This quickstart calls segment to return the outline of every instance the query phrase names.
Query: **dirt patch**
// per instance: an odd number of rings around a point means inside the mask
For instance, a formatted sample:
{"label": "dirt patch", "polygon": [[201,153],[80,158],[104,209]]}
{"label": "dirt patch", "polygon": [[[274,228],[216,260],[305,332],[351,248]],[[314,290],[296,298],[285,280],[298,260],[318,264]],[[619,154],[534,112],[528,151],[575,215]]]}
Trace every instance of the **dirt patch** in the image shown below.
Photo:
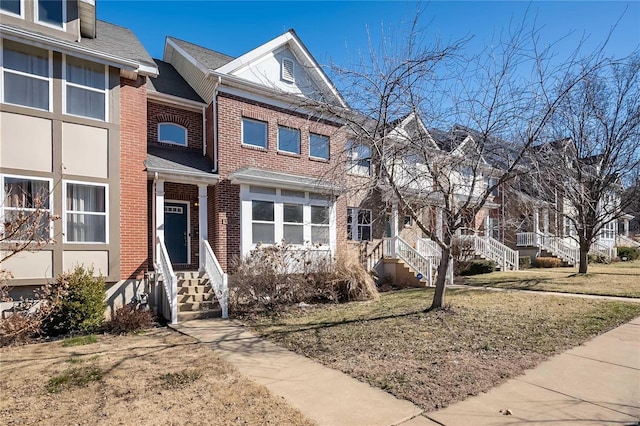
{"label": "dirt patch", "polygon": [[514,293],[486,292],[475,290],[448,290],[447,300],[451,305],[447,310],[424,312],[433,297],[433,290],[420,289],[385,293],[379,302],[364,302],[293,310],[276,318],[260,317],[250,320],[254,330],[279,344],[412,402],[426,410],[435,410],[492,388],[536,365],[549,356],[575,346],[640,314],[640,304]]}
{"label": "dirt patch", "polygon": [[[299,412],[286,405],[281,398],[272,396],[266,389],[244,378],[231,366],[217,357],[212,350],[187,337],[170,330],[158,328],[141,335],[123,336],[98,336],[98,343],[64,348],[60,341],[0,349],[0,425],[132,425],[239,425],[268,424],[313,425]],[[83,371],[100,372],[101,378],[64,386],[55,392],[50,392],[50,381],[55,378],[73,377]]]}

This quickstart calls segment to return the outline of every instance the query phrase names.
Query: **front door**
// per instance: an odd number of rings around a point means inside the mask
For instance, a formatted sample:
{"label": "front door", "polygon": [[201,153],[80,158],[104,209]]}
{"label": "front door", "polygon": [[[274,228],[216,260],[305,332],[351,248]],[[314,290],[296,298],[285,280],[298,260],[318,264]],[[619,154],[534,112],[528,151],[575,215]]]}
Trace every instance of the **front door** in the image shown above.
{"label": "front door", "polygon": [[172,264],[188,264],[188,203],[165,202],[164,224],[165,226],[165,242],[168,254]]}

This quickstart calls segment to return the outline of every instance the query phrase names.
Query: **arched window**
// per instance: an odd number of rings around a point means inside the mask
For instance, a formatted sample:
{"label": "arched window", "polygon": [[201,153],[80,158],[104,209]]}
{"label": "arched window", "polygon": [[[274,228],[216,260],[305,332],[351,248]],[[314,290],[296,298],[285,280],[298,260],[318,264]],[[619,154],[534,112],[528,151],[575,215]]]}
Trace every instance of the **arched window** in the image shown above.
{"label": "arched window", "polygon": [[158,142],[165,143],[173,144],[181,146],[187,146],[187,129],[179,125],[172,123],[158,123]]}

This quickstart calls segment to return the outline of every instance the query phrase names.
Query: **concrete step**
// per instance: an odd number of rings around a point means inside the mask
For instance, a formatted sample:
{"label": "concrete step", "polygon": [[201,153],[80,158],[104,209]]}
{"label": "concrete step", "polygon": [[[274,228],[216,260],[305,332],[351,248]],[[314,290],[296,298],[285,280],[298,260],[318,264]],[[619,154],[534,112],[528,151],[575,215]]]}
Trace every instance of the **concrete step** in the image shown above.
{"label": "concrete step", "polygon": [[217,299],[210,301],[194,302],[178,303],[178,311],[181,312],[195,311],[206,310],[212,309],[219,306]]}
{"label": "concrete step", "polygon": [[205,302],[210,302],[216,300],[215,296],[212,291],[211,293],[185,294],[178,294],[178,303],[184,303]]}
{"label": "concrete step", "polygon": [[217,317],[221,317],[222,315],[221,309],[211,309],[202,311],[198,311],[178,312],[178,322],[190,321],[190,320],[210,318]]}
{"label": "concrete step", "polygon": [[175,273],[178,279],[181,280],[190,280],[203,278],[206,274],[204,272],[194,271],[180,271]]}
{"label": "concrete step", "polygon": [[193,286],[178,287],[178,294],[181,295],[191,295],[204,294],[212,292],[212,287],[208,284],[205,285]]}

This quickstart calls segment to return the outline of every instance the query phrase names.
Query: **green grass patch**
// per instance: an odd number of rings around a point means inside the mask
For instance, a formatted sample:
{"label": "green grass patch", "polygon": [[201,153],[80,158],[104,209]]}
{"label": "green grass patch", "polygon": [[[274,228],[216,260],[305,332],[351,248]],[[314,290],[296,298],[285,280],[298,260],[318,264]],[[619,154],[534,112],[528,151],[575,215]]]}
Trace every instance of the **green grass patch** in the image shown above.
{"label": "green grass patch", "polygon": [[62,341],[61,345],[64,347],[72,347],[79,346],[96,343],[99,341],[96,335],[90,334],[91,335],[80,336],[69,338]]}
{"label": "green grass patch", "polygon": [[181,371],[176,373],[167,373],[160,376],[159,379],[166,388],[178,388],[186,386],[194,382],[199,379],[202,375],[201,371],[193,369],[185,369]]}
{"label": "green grass patch", "polygon": [[58,393],[66,389],[73,387],[79,387],[86,386],[92,382],[100,381],[103,377],[103,373],[97,366],[89,366],[83,367],[72,368],[62,373],[51,378],[48,382],[46,388],[49,393]]}
{"label": "green grass patch", "polygon": [[640,304],[511,292],[488,292],[471,289],[448,289],[447,294],[447,309],[425,312],[433,296],[432,289],[414,289],[383,294],[380,300],[291,310],[276,317],[261,316],[250,319],[249,323],[256,332],[283,346],[387,391],[401,398],[409,400],[426,410],[433,410],[488,390],[534,366],[549,356],[566,350],[640,315]]}

